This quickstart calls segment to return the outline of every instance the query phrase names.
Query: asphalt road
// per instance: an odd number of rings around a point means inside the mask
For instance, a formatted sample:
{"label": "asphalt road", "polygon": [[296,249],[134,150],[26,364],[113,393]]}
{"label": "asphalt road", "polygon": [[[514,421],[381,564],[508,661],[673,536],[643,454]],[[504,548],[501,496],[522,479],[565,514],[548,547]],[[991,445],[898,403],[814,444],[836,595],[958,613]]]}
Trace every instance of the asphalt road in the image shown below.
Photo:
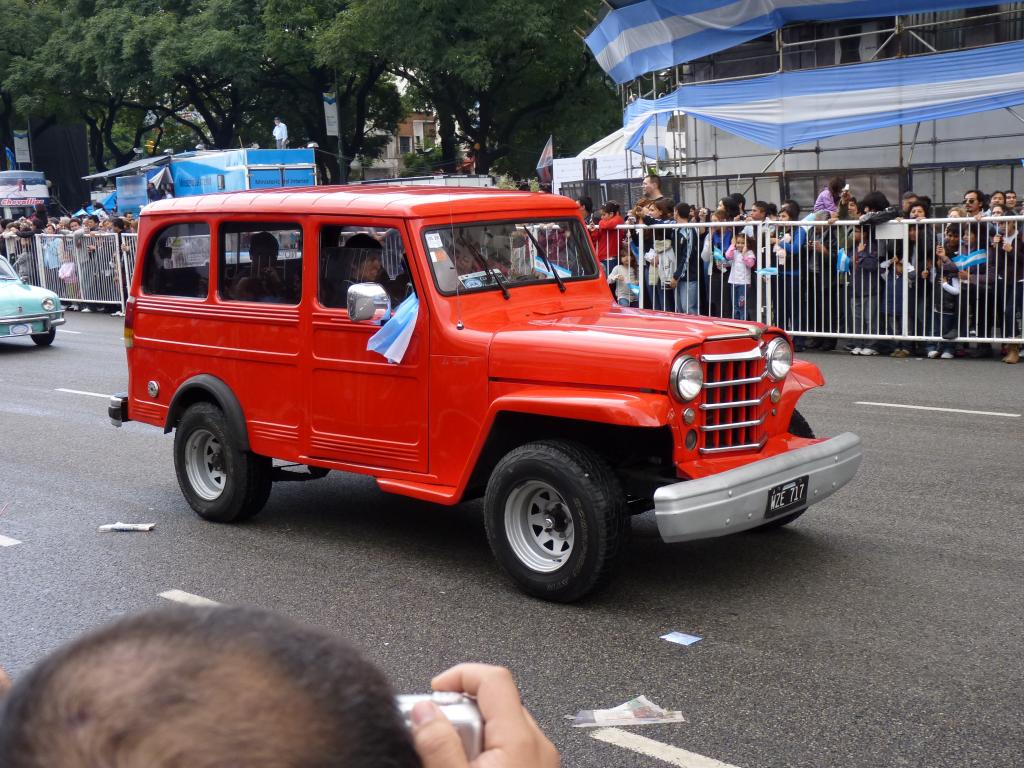
{"label": "asphalt road", "polygon": [[[527,599],[502,579],[491,561],[477,503],[451,510],[384,495],[366,478],[333,474],[324,480],[276,486],[266,510],[248,525],[208,525],[190,512],[177,489],[171,458],[171,437],[144,425],[109,426],[103,398],[57,390],[109,393],[126,387],[126,371],[117,318],[74,314],[49,350],[18,339],[0,344],[0,534],[22,543],[0,548],[0,665],[16,677],[57,645],[111,618],[163,603],[158,593],[176,588],[222,602],[265,606],[346,634],[387,671],[400,691],[423,692],[433,674],[460,660],[480,660],[508,665],[520,681],[525,700],[570,766],[653,766],[669,764],[596,740],[563,718],[579,709],[614,706],[638,694],[686,714],[688,723],[633,729],[649,738],[744,768],[775,766],[1019,766],[1024,749],[1022,653],[1024,418],[858,405],[865,401],[1020,414],[1024,411],[1024,368],[992,361],[867,358],[808,353],[824,370],[829,386],[807,396],[801,409],[820,436],[855,430],[864,440],[866,458],[854,483],[786,530],[670,546],[661,542],[648,516],[634,520],[634,539],[618,580],[606,591],[572,607]],[[96,526],[118,520],[157,522],[150,534],[100,534]],[[672,629],[699,635],[701,642],[685,648],[658,639]]]}

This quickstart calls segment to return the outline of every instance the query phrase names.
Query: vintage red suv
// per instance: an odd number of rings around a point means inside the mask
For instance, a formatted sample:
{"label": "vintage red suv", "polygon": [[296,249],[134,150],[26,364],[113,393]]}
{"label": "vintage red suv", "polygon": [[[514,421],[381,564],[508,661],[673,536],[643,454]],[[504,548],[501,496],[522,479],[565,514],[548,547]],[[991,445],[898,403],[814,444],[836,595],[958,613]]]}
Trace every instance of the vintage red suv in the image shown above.
{"label": "vintage red suv", "polygon": [[179,486],[192,509],[207,521],[240,522],[261,511],[276,479],[317,478],[332,469],[373,476],[381,490],[449,506],[483,495],[486,533],[500,568],[529,594],[557,601],[577,600],[609,577],[628,537],[630,516],[653,509],[662,539],[677,542],[785,525],[852,479],[861,461],[860,439],[851,433],[818,440],[795,407],[804,391],[824,384],[818,367],[794,357],[784,331],[752,323],[638,310],[615,305],[574,203],[560,196],[486,190],[364,186],[232,193],[161,201],[146,207],[141,217],[138,258],[124,324],[130,391],[112,397],[108,412],[115,425],[131,419],[174,431],[174,461]]}

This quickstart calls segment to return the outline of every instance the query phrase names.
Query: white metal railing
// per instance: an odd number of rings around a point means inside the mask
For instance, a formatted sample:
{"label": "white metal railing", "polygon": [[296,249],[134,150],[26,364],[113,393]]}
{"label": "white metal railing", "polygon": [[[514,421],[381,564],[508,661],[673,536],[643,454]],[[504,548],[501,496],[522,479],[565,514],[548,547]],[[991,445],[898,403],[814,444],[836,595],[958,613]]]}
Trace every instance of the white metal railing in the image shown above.
{"label": "white metal railing", "polygon": [[[634,305],[676,311],[697,305],[700,314],[751,319],[782,327],[796,336],[855,339],[865,347],[885,343],[923,342],[943,351],[956,342],[1024,343],[1021,317],[1024,307],[1024,217],[986,217],[894,221],[872,226],[853,220],[828,220],[622,225],[622,247],[635,253],[638,289]],[[674,261],[677,271],[680,253],[691,253],[690,289],[696,302],[680,297],[679,271],[666,275],[664,261]],[[738,266],[732,242],[741,231],[755,256],[755,269],[749,271],[750,286],[738,292],[749,270]],[[702,268],[699,282],[692,286],[692,238],[699,242]],[[746,308],[740,308],[736,297],[746,297]],[[668,240],[672,247],[654,244]]]}
{"label": "white metal railing", "polygon": [[80,234],[43,234],[30,237],[2,238],[3,252],[19,274],[28,282],[54,291],[65,305],[79,305],[83,308],[106,306],[117,306],[123,311],[128,285],[134,268],[136,236],[132,234],[100,233],[82,233]]}

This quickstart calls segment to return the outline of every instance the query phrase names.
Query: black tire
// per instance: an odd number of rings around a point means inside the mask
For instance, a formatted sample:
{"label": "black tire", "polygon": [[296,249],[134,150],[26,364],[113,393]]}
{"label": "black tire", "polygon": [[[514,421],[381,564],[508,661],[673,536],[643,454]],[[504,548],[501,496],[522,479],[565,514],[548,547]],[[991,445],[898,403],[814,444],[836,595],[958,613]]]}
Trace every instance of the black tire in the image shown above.
{"label": "black tire", "polygon": [[38,346],[49,346],[54,342],[56,334],[56,329],[52,328],[49,331],[37,334],[31,334],[32,341]]}
{"label": "black tire", "polygon": [[307,470],[310,476],[315,479],[321,479],[325,477],[330,473],[331,469],[317,466],[307,465]]}
{"label": "black tire", "polygon": [[[797,410],[793,410],[789,427],[789,432],[798,437],[813,439],[815,436],[813,431],[805,418]],[[754,530],[760,532],[774,530],[787,525],[793,522],[805,513],[806,508],[783,516],[758,527]]]}
{"label": "black tire", "polygon": [[[223,412],[213,404],[202,402],[191,406],[186,410],[176,428],[174,442],[174,463],[179,486],[188,503],[199,516],[212,522],[235,523],[249,519],[260,511],[266,503],[271,489],[272,459],[242,449],[232,440]],[[198,456],[202,452],[210,458]],[[219,483],[213,475],[220,477]]]}
{"label": "black tire", "polygon": [[[628,524],[624,494],[617,478],[603,458],[587,447],[565,441],[541,441],[524,445],[511,451],[499,461],[488,482],[484,504],[485,526],[490,545],[501,570],[527,594],[555,602],[570,602],[580,599],[607,581],[621,552]],[[546,534],[556,543],[559,535],[570,535],[569,549],[562,563],[553,549],[547,552],[539,540]],[[554,529],[535,524],[541,514],[540,503],[546,504],[556,524]],[[554,490],[557,500],[543,488]],[[554,546],[566,546],[565,539]]]}

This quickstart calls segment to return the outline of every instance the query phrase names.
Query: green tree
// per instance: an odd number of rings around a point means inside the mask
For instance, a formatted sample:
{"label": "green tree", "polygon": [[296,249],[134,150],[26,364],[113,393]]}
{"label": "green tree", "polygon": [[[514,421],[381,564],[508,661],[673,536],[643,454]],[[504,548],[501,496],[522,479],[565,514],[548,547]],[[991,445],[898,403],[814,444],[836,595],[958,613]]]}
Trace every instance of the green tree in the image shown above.
{"label": "green tree", "polygon": [[[545,127],[559,124],[568,131],[567,144],[575,145],[616,125],[619,100],[573,29],[590,25],[587,13],[597,6],[592,0],[457,0],[353,0],[347,12],[336,17],[330,33],[336,46],[350,53],[357,51],[384,59],[389,70],[407,80],[437,110],[444,160],[452,161],[455,142],[460,139],[475,155],[477,171],[486,174],[497,160],[508,169],[522,170],[531,166],[517,145],[520,134],[544,133]],[[381,19],[410,20],[400,36]],[[537,159],[543,140],[536,148],[532,161]],[[586,103],[588,115],[577,112]]]}

